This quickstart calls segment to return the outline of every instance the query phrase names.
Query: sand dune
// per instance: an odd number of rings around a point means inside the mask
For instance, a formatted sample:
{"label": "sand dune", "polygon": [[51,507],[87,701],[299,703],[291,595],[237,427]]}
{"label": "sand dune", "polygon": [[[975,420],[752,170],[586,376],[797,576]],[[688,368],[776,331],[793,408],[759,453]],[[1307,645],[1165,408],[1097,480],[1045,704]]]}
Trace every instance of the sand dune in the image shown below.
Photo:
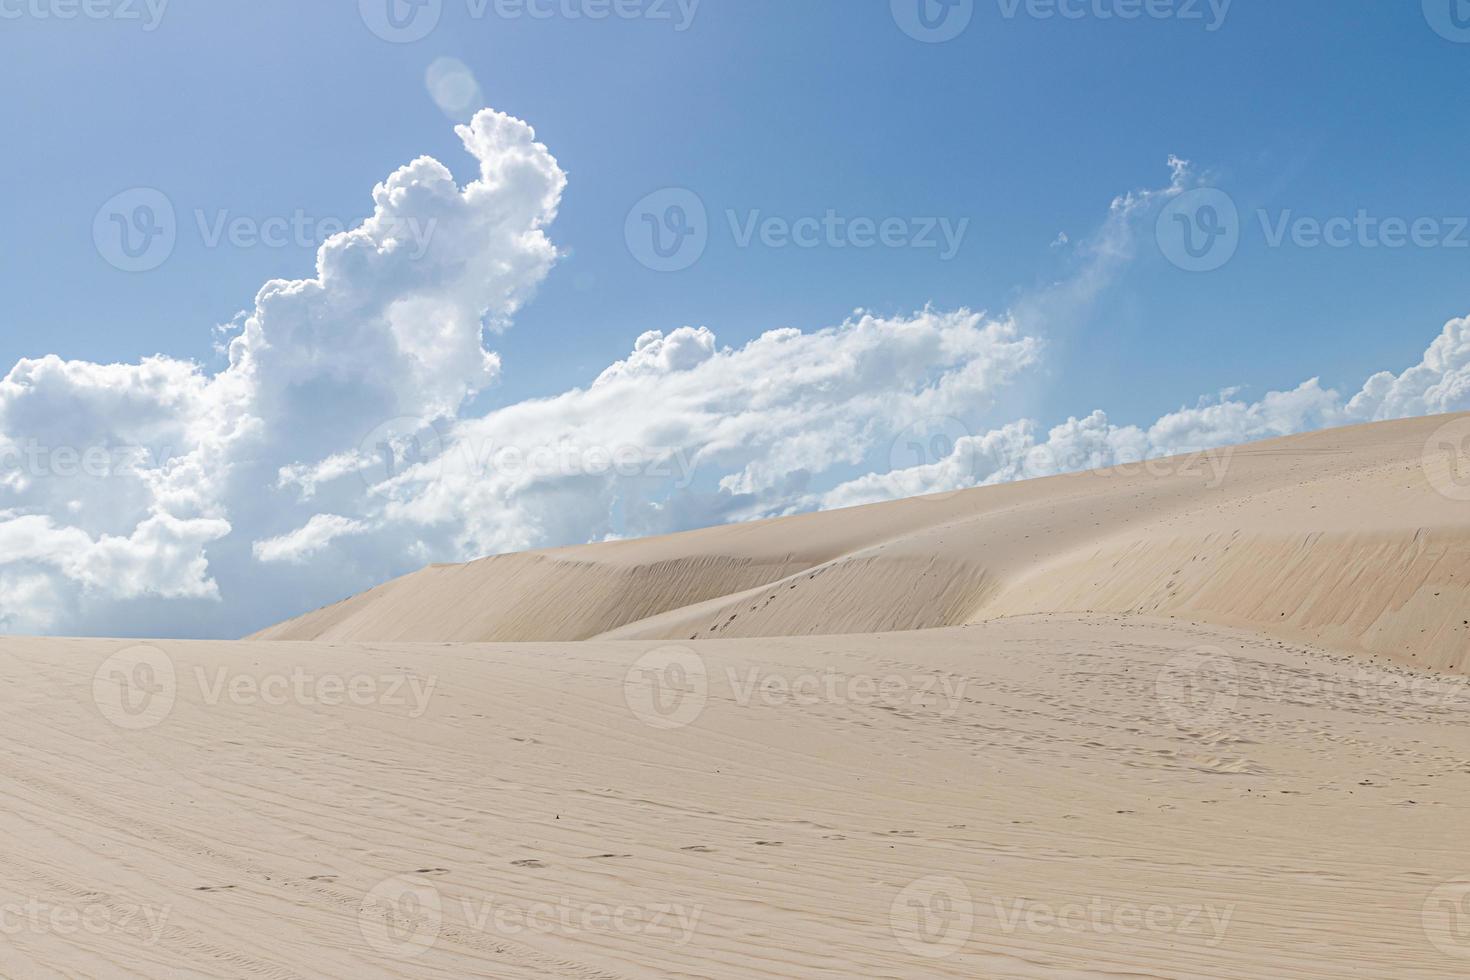
{"label": "sand dune", "polygon": [[1448,671],[1470,670],[1470,505],[1456,480],[1470,470],[1470,457],[1455,460],[1436,435],[1470,416],[1398,421],[1323,432],[1127,467],[642,540],[495,557],[466,565],[433,567],[257,634],[258,639],[354,641],[529,641],[610,638],[675,640],[854,633],[946,627],[1032,613],[1099,611],[1166,616],[1263,630],[1272,635]]}
{"label": "sand dune", "polygon": [[1462,812],[1470,802],[1470,688],[1234,631],[1147,618],[1038,616],[943,630],[842,637],[514,645],[1,641],[0,775],[4,781],[0,974],[9,977],[976,977],[1460,977],[1470,966]]}
{"label": "sand dune", "polygon": [[1470,803],[1470,606],[1469,417],[1392,423],[1267,442],[1199,457],[677,535],[430,568],[237,643],[0,640],[0,769],[8,803],[0,817],[0,975],[11,977],[1049,977],[1458,977],[1470,970],[1470,886],[1461,815]]}

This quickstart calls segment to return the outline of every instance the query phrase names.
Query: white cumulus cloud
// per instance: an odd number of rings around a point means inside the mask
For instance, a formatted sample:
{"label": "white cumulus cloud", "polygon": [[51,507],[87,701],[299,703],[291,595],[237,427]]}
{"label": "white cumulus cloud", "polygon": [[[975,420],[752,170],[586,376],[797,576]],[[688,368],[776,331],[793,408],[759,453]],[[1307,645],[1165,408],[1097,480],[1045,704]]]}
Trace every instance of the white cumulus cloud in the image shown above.
{"label": "white cumulus cloud", "polygon": [[279,562],[300,563],[325,549],[335,540],[342,537],[364,533],[369,527],[363,522],[333,514],[316,514],[304,526],[290,533],[253,543],[253,555],[262,562]]}
{"label": "white cumulus cloud", "polygon": [[740,346],[724,346],[705,325],[645,331],[624,357],[562,393],[467,416],[465,406],[499,379],[502,365],[492,346],[561,254],[549,237],[567,178],[527,123],[485,109],[455,129],[479,171],[462,187],[443,163],[420,156],[374,187],[372,217],[321,246],[311,278],[267,282],[233,326],[218,370],[166,356],[106,365],[48,357],[20,361],[0,381],[0,628],[15,631],[209,636],[238,635],[434,561],[462,560],[502,551],[648,534],[1133,461],[1346,422],[1470,408],[1470,320],[1453,320],[1413,368],[1376,375],[1349,399],[1313,381],[1250,401],[1231,391],[1140,426],[1116,425],[1100,410],[1048,428],[1029,418],[987,427],[998,394],[1043,364],[1046,342],[1127,266],[1153,213],[1195,181],[1185,162],[1172,159],[1169,185],[1118,197],[1098,233],[1074,243],[1077,272],[996,316],[964,309],[885,316],[862,310],[824,329],[775,328]]}
{"label": "white cumulus cloud", "polygon": [[[374,213],[358,227],[330,238],[319,250],[313,278],[265,283],[228,343],[228,365],[213,376],[191,362],[156,356],[133,365],[101,365],[49,357],[19,362],[0,382],[0,540],[12,545],[0,554],[0,579],[26,583],[0,595],[0,620],[19,628],[106,631],[114,621],[161,634],[230,632],[251,618],[271,615],[300,584],[279,576],[251,590],[253,540],[269,541],[315,516],[291,494],[271,494],[283,468],[354,451],[373,420],[397,416],[448,417],[499,377],[500,358],[485,345],[531,295],[559,256],[544,230],[554,220],[566,177],[526,123],[487,109],[455,130],[478,165],[477,177],[461,188],[445,165],[423,156],[396,171],[373,190]],[[145,598],[217,599],[234,589],[216,609],[118,603]]]}

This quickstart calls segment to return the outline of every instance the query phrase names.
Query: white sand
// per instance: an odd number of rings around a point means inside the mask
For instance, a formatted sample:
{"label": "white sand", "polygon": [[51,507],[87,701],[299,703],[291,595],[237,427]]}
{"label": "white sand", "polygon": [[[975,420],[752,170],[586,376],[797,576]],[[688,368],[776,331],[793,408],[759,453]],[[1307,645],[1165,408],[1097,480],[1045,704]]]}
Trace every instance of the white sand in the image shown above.
{"label": "white sand", "polygon": [[[1457,977],[1470,975],[1470,868],[1460,824],[1470,799],[1470,681],[1465,680],[1469,519],[1449,459],[1423,449],[1447,418],[1346,430],[1240,449],[1225,472],[1086,475],[747,526],[430,570],[270,632],[326,637],[305,642],[134,642],[0,639],[0,774],[7,804],[0,812],[0,975],[7,977]],[[460,642],[500,634],[568,636],[555,643]]]}
{"label": "white sand", "polygon": [[960,625],[1016,614],[1089,610],[1145,613],[1262,629],[1277,636],[1450,671],[1470,668],[1470,454],[1455,469],[1447,452],[1425,450],[1448,439],[1470,453],[1469,415],[1376,424],[1269,441],[1174,460],[649,539],[500,557],[461,566],[436,566],[256,635],[270,639],[512,641],[606,638],[682,639],[854,633]]}

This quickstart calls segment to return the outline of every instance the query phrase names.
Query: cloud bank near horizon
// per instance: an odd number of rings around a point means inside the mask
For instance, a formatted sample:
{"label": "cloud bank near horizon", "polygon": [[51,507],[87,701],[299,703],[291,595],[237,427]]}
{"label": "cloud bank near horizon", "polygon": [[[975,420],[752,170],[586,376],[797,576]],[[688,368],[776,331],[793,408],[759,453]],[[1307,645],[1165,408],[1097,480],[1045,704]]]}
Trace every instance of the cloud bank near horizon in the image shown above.
{"label": "cloud bank near horizon", "polygon": [[[321,245],[312,278],[267,282],[233,325],[220,370],[165,356],[107,365],[49,357],[20,360],[0,384],[0,628],[14,632],[226,636],[268,624],[430,562],[464,560],[496,552],[640,535],[1086,469],[1341,424],[1470,409],[1470,319],[1452,320],[1407,371],[1378,373],[1347,397],[1312,380],[1249,402],[1230,394],[1167,414],[1146,427],[1114,425],[1100,409],[1051,427],[1023,418],[981,431],[998,395],[1046,363],[1048,333],[1090,303],[1132,260],[1144,225],[1196,180],[1185,160],[1172,159],[1168,185],[1118,197],[1098,230],[1075,246],[1081,262],[1074,276],[996,316],[964,309],[885,317],[859,309],[838,325],[807,331],[783,326],[732,349],[703,325],[648,331],[585,386],[474,415],[465,407],[497,381],[504,366],[490,345],[544,280],[561,254],[549,236],[568,178],[528,124],[487,108],[456,130],[479,175],[461,187],[443,163],[420,156],[374,187],[372,217]],[[408,227],[434,229],[426,240],[403,233]]]}

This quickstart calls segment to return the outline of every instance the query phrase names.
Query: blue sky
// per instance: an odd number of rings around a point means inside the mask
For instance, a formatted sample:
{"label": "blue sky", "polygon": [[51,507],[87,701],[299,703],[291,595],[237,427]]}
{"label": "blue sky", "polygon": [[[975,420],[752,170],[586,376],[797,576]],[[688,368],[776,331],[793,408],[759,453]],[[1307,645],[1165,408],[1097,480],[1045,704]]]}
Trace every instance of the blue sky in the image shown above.
{"label": "blue sky", "polygon": [[[704,323],[733,343],[776,325],[826,325],[857,305],[896,313],[926,304],[1002,309],[1018,292],[1066,270],[1050,244],[1060,231],[1085,232],[1117,192],[1160,182],[1169,153],[1210,168],[1250,205],[1328,216],[1368,208],[1396,216],[1467,213],[1461,132],[1470,127],[1469,48],[1434,35],[1416,4],[1355,0],[1233,4],[1218,31],[1198,21],[1007,20],[998,2],[980,3],[968,30],[948,44],[921,44],[899,32],[886,2],[702,2],[686,32],[675,21],[471,18],[466,0],[449,0],[437,30],[417,44],[387,44],[368,32],[353,4],[170,2],[152,33],[133,21],[3,21],[7,185],[20,189],[0,230],[10,285],[3,293],[0,363],[46,352],[105,361],[158,352],[209,359],[212,325],[229,320],[268,278],[305,274],[311,248],[208,248],[192,233],[161,270],[129,276],[98,260],[90,234],[93,212],[113,192],[137,185],[162,188],[185,212],[362,217],[373,183],[420,152],[455,161],[454,137],[423,87],[424,69],[442,54],[459,58],[476,73],[490,105],[530,121],[572,177],[555,236],[571,252],[499,347],[511,370],[497,396],[509,400],[586,381],[645,329]],[[1348,381],[1415,355],[1434,326],[1459,313],[1470,255],[1455,250],[1267,250],[1249,245],[1221,275],[1198,277],[1149,260],[1076,330],[1075,371],[1037,410],[1056,415],[1104,400],[1118,417],[1141,421],[1224,385],[1287,383],[1311,374]],[[927,252],[737,249],[724,234],[691,271],[655,275],[630,260],[621,235],[628,207],[661,186],[693,187],[714,210],[969,217],[963,251],[948,263]]]}
{"label": "blue sky", "polygon": [[[539,0],[546,18],[462,0],[440,0],[434,29],[407,44],[382,39],[370,26],[392,0],[326,3],[92,0],[94,16],[72,14],[80,0],[0,0],[0,126],[8,136],[0,163],[11,198],[0,226],[0,371],[26,357],[125,365],[159,353],[214,377],[227,366],[215,327],[252,308],[263,282],[312,276],[315,234],[274,247],[208,241],[213,222],[305,218],[351,227],[373,212],[372,187],[420,155],[443,162],[463,185],[477,173],[453,127],[480,105],[441,110],[424,84],[429,65],[449,57],[477,79],[482,103],[531,124],[567,179],[547,235],[559,253],[485,345],[501,359],[494,384],[471,384],[457,414],[473,418],[589,385],[648,331],[703,326],[734,350],[782,326],[810,332],[840,324],[857,308],[888,318],[966,309],[1002,318],[1096,272],[1100,287],[1021,327],[1046,347],[1024,376],[959,414],[975,435],[1026,416],[1044,428],[1102,408],[1113,426],[1141,426],[1228,389],[1247,402],[1314,377],[1349,396],[1374,372],[1410,369],[1449,320],[1467,314],[1470,232],[1455,233],[1456,217],[1468,215],[1462,133],[1470,122],[1470,30],[1456,28],[1451,1],[1306,0],[1288,3],[1153,0],[1160,17],[1119,18],[1130,0],[1069,0],[1074,17],[1046,16],[1046,1],[974,0],[968,24],[953,40],[926,44],[901,28],[921,0],[622,0],[633,16],[590,19],[600,0]],[[418,561],[515,544],[557,543],[582,531],[540,518],[534,535],[467,535],[397,558],[336,556],[350,571],[337,580],[297,565],[276,597],[238,617],[216,615],[204,593],[170,604],[148,583],[92,606],[53,552],[36,559],[59,611],[48,618],[1,610],[23,628],[167,632],[230,632],[294,610],[292,602],[333,599]],[[1239,211],[1239,248],[1220,269],[1185,272],[1155,242],[1153,216],[1141,214],[1126,256],[1098,271],[1093,253],[1118,195],[1171,188],[1170,156],[1190,160],[1189,176],[1169,193],[1215,186]],[[787,222],[831,212],[843,219],[965,228],[952,257],[942,248],[743,245],[733,225],[769,218]],[[103,202],[137,187],[159,190],[175,211],[177,244],[158,268],[128,273],[109,263],[93,236]],[[664,187],[691,191],[708,211],[708,247],[690,267],[663,273],[641,264],[625,233],[634,204]],[[1357,234],[1344,248],[1270,240],[1265,223],[1359,215],[1434,222],[1435,245],[1387,248]],[[835,465],[826,489],[887,456],[880,437],[862,462]],[[751,511],[691,509],[717,519],[812,505],[810,498]],[[121,516],[85,530],[91,544],[130,530]],[[34,517],[51,505],[27,497],[14,512]],[[207,506],[199,514],[240,527],[239,519]],[[256,542],[291,530],[273,525],[250,532]],[[323,397],[322,413],[362,404]],[[725,475],[716,466],[701,478],[709,490]],[[34,568],[14,573],[41,590]]]}

